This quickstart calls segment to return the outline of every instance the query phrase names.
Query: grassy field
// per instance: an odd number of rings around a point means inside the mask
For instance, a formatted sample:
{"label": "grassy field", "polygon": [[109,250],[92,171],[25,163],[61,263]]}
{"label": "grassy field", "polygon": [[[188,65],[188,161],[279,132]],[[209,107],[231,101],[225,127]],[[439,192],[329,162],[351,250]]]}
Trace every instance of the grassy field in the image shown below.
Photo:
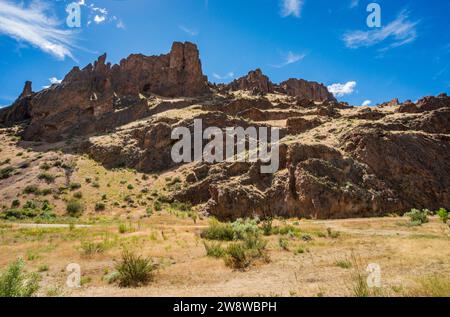
{"label": "grassy field", "polygon": [[[243,269],[231,268],[223,258],[208,257],[201,234],[210,225],[207,219],[198,219],[196,223],[186,215],[176,215],[163,211],[141,220],[124,222],[112,220],[82,228],[74,226],[48,227],[44,225],[37,227],[16,223],[4,222],[0,223],[0,264],[2,268],[19,258],[24,260],[27,272],[37,272],[41,277],[39,296],[367,296],[450,296],[450,269],[449,228],[435,219],[420,227],[408,227],[409,220],[404,218],[385,218],[365,220],[337,221],[273,221],[274,233],[266,236],[261,232],[261,239],[267,243],[264,260],[253,261]],[[115,271],[124,249],[150,259],[155,268],[152,281],[143,287],[133,288],[123,288],[107,279]],[[365,286],[366,268],[371,262],[381,266],[382,289],[370,289]],[[80,289],[71,289],[65,286],[69,273],[65,270],[69,263],[79,263],[82,275]],[[207,242],[223,248],[236,242],[225,241]],[[356,286],[363,280],[363,291]],[[370,231],[361,232],[365,227]]]}

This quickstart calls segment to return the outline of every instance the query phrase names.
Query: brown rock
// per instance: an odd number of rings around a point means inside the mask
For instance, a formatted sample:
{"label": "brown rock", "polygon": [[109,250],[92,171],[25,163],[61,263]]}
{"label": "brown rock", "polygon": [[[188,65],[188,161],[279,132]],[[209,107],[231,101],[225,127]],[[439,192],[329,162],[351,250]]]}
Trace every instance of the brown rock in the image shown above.
{"label": "brown rock", "polygon": [[319,83],[306,81],[302,79],[290,79],[279,84],[276,89],[279,92],[287,94],[287,95],[302,98],[319,102],[323,102],[329,100],[335,101],[335,98],[328,90],[324,85]]}
{"label": "brown rock", "polygon": [[264,75],[260,69],[258,69],[249,72],[247,76],[242,77],[234,81],[227,86],[233,91],[242,90],[251,91],[255,95],[264,95],[273,92],[273,85],[267,76]]}

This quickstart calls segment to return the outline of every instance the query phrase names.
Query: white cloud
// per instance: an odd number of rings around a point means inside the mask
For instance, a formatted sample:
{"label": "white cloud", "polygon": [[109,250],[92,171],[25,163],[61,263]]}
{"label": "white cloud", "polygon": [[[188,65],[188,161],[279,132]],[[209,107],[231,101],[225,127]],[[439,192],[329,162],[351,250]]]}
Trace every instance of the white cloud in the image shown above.
{"label": "white cloud", "polygon": [[370,100],[365,100],[362,104],[362,106],[368,106],[372,104],[372,101]]}
{"label": "white cloud", "polygon": [[409,21],[409,15],[407,11],[402,11],[395,20],[391,22],[384,27],[367,31],[362,31],[360,30],[348,32],[344,34],[343,39],[347,47],[354,49],[362,47],[370,47],[380,43],[386,40],[391,40],[390,44],[382,50],[386,50],[390,48],[398,47],[413,42],[417,37],[417,32],[416,27],[418,23]]}
{"label": "white cloud", "polygon": [[331,93],[336,97],[340,97],[351,94],[353,93],[357,85],[356,81],[351,81],[344,84],[338,83],[333,84],[327,87],[330,93]]}
{"label": "white cloud", "polygon": [[227,75],[222,76],[216,73],[213,73],[213,77],[218,80],[231,79],[235,77],[235,76],[234,72],[230,72],[226,74]]}
{"label": "white cloud", "polygon": [[45,3],[38,1],[33,1],[27,8],[22,4],[17,4],[13,3],[8,0],[0,0],[0,33],[4,34],[13,38],[20,42],[26,42],[63,61],[67,57],[74,59],[72,52],[74,45],[74,34],[72,31],[60,29],[58,21],[46,14],[50,9]]}
{"label": "white cloud", "polygon": [[291,16],[300,17],[301,15],[302,8],[304,4],[304,0],[281,0],[281,13],[280,13],[282,17],[286,17]]}
{"label": "white cloud", "polygon": [[181,26],[180,24],[179,29],[191,36],[195,36],[199,35],[199,32],[196,30],[188,28],[182,25]]}
{"label": "white cloud", "polygon": [[124,25],[123,21],[119,20],[116,25],[116,26],[118,29],[122,29],[125,30],[126,28],[125,23]]}
{"label": "white cloud", "polygon": [[294,53],[291,51],[289,51],[284,58],[284,62],[280,64],[274,65],[269,65],[276,68],[282,68],[291,64],[297,63],[298,62],[302,60],[306,57],[306,54],[298,54]]}
{"label": "white cloud", "polygon": [[58,79],[55,77],[50,77],[52,78],[49,78],[50,85],[51,83],[51,85],[44,86],[42,87],[45,89],[49,88],[50,87],[54,84],[61,84],[62,80],[63,79]]}
{"label": "white cloud", "polygon": [[94,20],[95,23],[98,24],[105,22],[106,18],[106,16],[100,15],[95,15]]}

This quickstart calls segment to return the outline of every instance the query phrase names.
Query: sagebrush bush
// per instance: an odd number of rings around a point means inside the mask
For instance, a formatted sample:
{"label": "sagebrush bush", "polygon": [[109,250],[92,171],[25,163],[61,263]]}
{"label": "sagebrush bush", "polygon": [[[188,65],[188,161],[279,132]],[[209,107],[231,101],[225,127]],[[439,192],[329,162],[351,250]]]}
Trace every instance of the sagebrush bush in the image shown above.
{"label": "sagebrush bush", "polygon": [[84,206],[82,202],[79,200],[77,200],[73,199],[75,200],[70,200],[67,204],[66,209],[69,215],[73,216],[77,216],[81,214],[84,210]]}
{"label": "sagebrush bush", "polygon": [[207,253],[207,256],[217,258],[221,258],[226,255],[226,250],[218,243],[213,243],[215,242],[210,243],[204,242],[204,246]]}
{"label": "sagebrush bush", "polygon": [[421,210],[423,211],[416,209],[412,209],[410,212],[405,214],[405,216],[409,217],[412,225],[420,226],[421,225],[429,222],[428,215],[428,211],[426,210]]}
{"label": "sagebrush bush", "polygon": [[235,237],[234,231],[232,226],[229,224],[222,223],[216,220],[217,219],[212,219],[211,218],[210,223],[208,228],[202,231],[201,236],[204,239],[210,240],[225,241],[233,241]]}
{"label": "sagebrush bush", "polygon": [[45,173],[46,172],[39,174],[38,177],[39,180],[43,180],[47,182],[48,183],[53,183],[55,181],[56,177],[57,176],[51,175],[53,174]]}
{"label": "sagebrush bush", "polygon": [[235,269],[244,269],[248,267],[251,263],[248,257],[247,256],[247,250],[243,244],[241,243],[233,243],[228,246],[228,247],[226,251],[225,261],[226,265]]}
{"label": "sagebrush bush", "polygon": [[449,213],[446,209],[442,208],[437,212],[437,213],[443,223],[446,224],[448,222],[449,218]]}
{"label": "sagebrush bush", "polygon": [[122,255],[121,261],[116,265],[116,269],[118,273],[117,277],[120,287],[138,287],[147,285],[153,278],[154,266],[149,258],[143,258],[133,253],[128,251],[124,251]]}
{"label": "sagebrush bush", "polygon": [[39,289],[39,276],[36,274],[26,274],[24,271],[24,264],[23,260],[18,260],[11,264],[4,272],[0,274],[0,297],[31,297],[36,294]]}

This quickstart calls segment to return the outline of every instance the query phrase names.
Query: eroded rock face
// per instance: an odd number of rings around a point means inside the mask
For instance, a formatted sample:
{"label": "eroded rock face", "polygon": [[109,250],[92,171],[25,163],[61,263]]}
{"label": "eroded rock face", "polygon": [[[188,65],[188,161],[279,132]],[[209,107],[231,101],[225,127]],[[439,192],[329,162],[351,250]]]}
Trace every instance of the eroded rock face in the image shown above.
{"label": "eroded rock face", "polygon": [[[171,51],[168,55],[154,56],[132,55],[113,66],[106,62],[106,55],[101,56],[94,64],[90,64],[82,69],[75,67],[67,74],[62,83],[51,87],[33,95],[30,100],[32,122],[23,136],[27,139],[43,139],[51,141],[55,141],[69,134],[86,134],[95,131],[104,131],[96,127],[98,122],[120,109],[127,108],[126,100],[134,99],[133,103],[128,103],[132,106],[140,104],[139,94],[147,95],[155,94],[167,97],[185,96],[189,97],[202,95],[208,92],[207,78],[203,75],[197,47],[191,43],[174,43]],[[132,117],[136,121],[139,117]]]}
{"label": "eroded rock face", "polygon": [[319,102],[330,100],[336,101],[335,97],[328,91],[328,89],[324,85],[319,83],[306,81],[302,79],[290,79],[283,82],[278,85],[276,90],[291,96],[302,98]]}
{"label": "eroded rock face", "polygon": [[25,84],[22,92],[16,101],[9,107],[0,110],[0,122],[7,126],[10,126],[16,123],[31,119],[31,102],[33,93],[32,90],[32,84],[29,80]]}
{"label": "eroded rock face", "polygon": [[249,72],[247,76],[242,77],[234,81],[228,85],[232,91],[243,90],[251,91],[255,95],[264,95],[273,92],[274,88],[272,83],[267,76],[264,75],[260,69],[258,69]]}

